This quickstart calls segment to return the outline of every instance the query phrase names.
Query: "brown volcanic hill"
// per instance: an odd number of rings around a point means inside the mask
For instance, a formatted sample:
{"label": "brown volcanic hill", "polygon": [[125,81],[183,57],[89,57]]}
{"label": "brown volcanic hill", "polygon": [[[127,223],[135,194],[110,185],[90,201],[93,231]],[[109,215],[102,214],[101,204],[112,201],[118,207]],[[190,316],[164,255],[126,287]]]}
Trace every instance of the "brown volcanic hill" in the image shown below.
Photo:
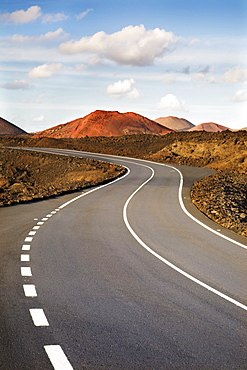
{"label": "brown volcanic hill", "polygon": [[180,118],[172,116],[167,116],[169,117],[160,117],[154,120],[156,122],[164,126],[173,130],[180,131],[185,131],[195,126],[189,121],[183,118]]}
{"label": "brown volcanic hill", "polygon": [[118,136],[134,134],[147,134],[164,135],[173,131],[147,118],[135,113],[130,112],[126,113],[120,113],[116,111],[107,111],[97,110],[84,117],[74,120],[65,124],[61,124],[46,130],[37,133],[32,137],[42,137],[65,138],[74,138],[100,136],[110,137],[111,136]]}
{"label": "brown volcanic hill", "polygon": [[212,122],[207,122],[209,123],[203,123],[198,125],[194,127],[189,129],[188,131],[199,131],[216,132],[220,132],[225,131],[230,129],[226,127]]}
{"label": "brown volcanic hill", "polygon": [[26,134],[28,132],[26,132],[12,123],[0,117],[0,133],[1,137],[3,135],[9,136],[18,135]]}

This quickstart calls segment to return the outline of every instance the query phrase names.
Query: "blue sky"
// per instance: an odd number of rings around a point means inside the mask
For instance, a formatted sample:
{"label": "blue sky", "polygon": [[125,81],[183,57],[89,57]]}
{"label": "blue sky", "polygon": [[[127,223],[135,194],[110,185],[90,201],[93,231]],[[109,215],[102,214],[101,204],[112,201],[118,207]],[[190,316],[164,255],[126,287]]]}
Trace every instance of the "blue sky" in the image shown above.
{"label": "blue sky", "polygon": [[0,66],[0,80],[1,116],[30,132],[37,131],[84,116],[97,109],[114,110],[121,112],[133,111],[152,119],[171,115],[185,118],[196,124],[212,121],[233,128],[247,127],[247,58],[246,54],[247,28],[247,0],[191,0],[113,1],[107,0],[11,1],[1,0],[0,9],[0,41],[1,45]]}

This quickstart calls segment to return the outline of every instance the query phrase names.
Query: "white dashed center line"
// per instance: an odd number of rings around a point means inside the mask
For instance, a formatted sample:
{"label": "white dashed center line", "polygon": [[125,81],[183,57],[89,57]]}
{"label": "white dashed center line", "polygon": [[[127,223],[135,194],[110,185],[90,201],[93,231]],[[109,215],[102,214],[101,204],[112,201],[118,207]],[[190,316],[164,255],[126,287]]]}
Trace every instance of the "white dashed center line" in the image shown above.
{"label": "white dashed center line", "polygon": [[24,284],[23,287],[25,296],[28,297],[36,297],[37,295],[37,294],[36,290],[35,285],[31,284]]}
{"label": "white dashed center line", "polygon": [[22,247],[22,250],[30,250],[30,245],[25,245],[25,243]]}
{"label": "white dashed center line", "polygon": [[34,309],[29,309],[31,316],[35,326],[49,326],[49,324],[44,312],[43,309],[40,309],[36,308]]}
{"label": "white dashed center line", "polygon": [[73,369],[66,356],[61,347],[62,346],[56,345],[45,345],[44,348],[55,370],[73,370]]}
{"label": "white dashed center line", "polygon": [[32,276],[31,268],[29,267],[21,267],[21,275],[24,276]]}
{"label": "white dashed center line", "polygon": [[36,233],[36,231],[31,231],[27,234],[30,235],[34,236]]}
{"label": "white dashed center line", "polygon": [[26,237],[24,241],[27,242],[31,242],[33,239],[33,237]]}
{"label": "white dashed center line", "polygon": [[[45,345],[44,348],[55,370],[73,370],[71,365],[62,349],[60,345]],[[49,323],[44,312],[42,308],[33,308],[29,310],[32,319],[35,326],[49,326]],[[28,236],[23,240],[30,243],[33,241],[33,237],[43,224],[50,218],[57,213],[61,209],[56,209],[48,214],[37,223],[28,234]],[[37,297],[37,293],[36,288],[34,284],[23,284],[23,290],[26,297],[32,298]],[[20,267],[21,276],[25,278],[28,282],[28,277],[32,277],[31,267],[25,266]],[[30,262],[30,254],[21,254],[20,258],[21,262]],[[22,251],[30,251],[31,247],[31,244],[22,244]],[[38,218],[33,219],[38,221]]]}
{"label": "white dashed center line", "polygon": [[21,254],[21,261],[24,262],[29,262],[30,260],[30,255],[28,254]]}

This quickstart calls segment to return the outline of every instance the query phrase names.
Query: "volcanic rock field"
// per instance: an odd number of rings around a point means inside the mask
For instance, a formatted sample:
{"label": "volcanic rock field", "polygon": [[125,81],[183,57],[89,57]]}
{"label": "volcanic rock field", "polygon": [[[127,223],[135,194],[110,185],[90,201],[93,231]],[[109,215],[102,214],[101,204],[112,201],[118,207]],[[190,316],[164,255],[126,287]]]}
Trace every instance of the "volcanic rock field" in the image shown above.
{"label": "volcanic rock field", "polygon": [[63,138],[59,139],[43,137],[34,138],[28,135],[20,136],[0,136],[0,150],[1,154],[0,167],[0,205],[4,206],[20,202],[43,198],[92,186],[98,183],[102,183],[122,174],[124,170],[119,167],[100,162],[83,159],[62,157],[56,155],[10,149],[5,147],[43,147],[71,149],[141,158],[164,163],[214,168],[217,174],[201,179],[195,183],[191,192],[191,198],[194,205],[210,218],[219,224],[243,236],[247,236],[247,131],[232,132],[227,130],[220,132],[206,132],[202,131],[182,132],[172,132],[165,135],[136,134],[130,135],[105,137],[101,136],[76,138]]}

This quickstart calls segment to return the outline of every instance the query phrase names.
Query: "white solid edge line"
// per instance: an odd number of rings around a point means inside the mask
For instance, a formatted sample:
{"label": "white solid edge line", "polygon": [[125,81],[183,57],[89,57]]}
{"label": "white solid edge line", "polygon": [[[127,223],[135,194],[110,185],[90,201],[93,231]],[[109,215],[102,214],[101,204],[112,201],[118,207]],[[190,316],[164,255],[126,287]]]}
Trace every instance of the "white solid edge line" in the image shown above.
{"label": "white solid edge line", "polygon": [[152,179],[154,175],[154,171],[151,167],[147,166],[146,167],[150,169],[152,173],[150,177],[141,185],[135,190],[127,200],[124,206],[123,211],[123,218],[127,228],[132,235],[141,246],[158,259],[182,275],[194,282],[210,291],[224,299],[245,310],[247,310],[247,306],[239,302],[215,289],[199,280],[178,267],[167,260],[154,251],[144,243],[131,227],[128,220],[127,215],[127,208],[130,201],[138,191]]}
{"label": "white solid edge line", "polygon": [[189,212],[188,211],[185,206],[182,198],[183,180],[183,176],[180,170],[172,166],[164,164],[161,165],[175,169],[179,174],[180,176],[180,182],[178,194],[180,205],[185,214],[191,218],[194,221],[203,227],[221,237],[241,247],[245,249],[247,249],[247,246],[228,237],[211,228],[196,218]]}
{"label": "white solid edge line", "polygon": [[[147,180],[139,187],[132,194],[125,203],[123,211],[123,216],[126,226],[132,235],[138,242],[144,248],[150,253],[167,265],[173,269],[194,282],[226,300],[247,311],[247,306],[237,301],[215,289],[197,279],[192,276],[168,261],[155,252],[143,242],[133,230],[130,225],[127,218],[127,207],[130,201],[135,194],[147,183],[153,178],[154,174],[154,170],[149,166],[142,165],[152,170],[152,174],[148,180]],[[156,164],[161,165],[172,168],[177,171],[180,175],[179,195],[178,195],[181,208],[190,218],[205,228],[223,238],[243,248],[247,249],[246,246],[212,229],[198,220],[188,212],[184,205],[182,198],[183,176],[181,172],[175,167],[166,164],[162,164],[154,162]],[[130,169],[125,166],[127,169],[127,173],[123,176],[114,180],[110,183],[105,184],[97,188],[93,189],[88,192],[76,197],[60,206],[59,209],[61,209],[80,198],[88,194],[122,179],[130,173]],[[112,156],[105,154],[101,155],[100,153],[90,153],[98,156]],[[126,159],[136,160],[128,157],[122,157],[122,161],[128,162]],[[141,161],[151,163],[147,160],[137,159]],[[140,164],[133,162],[129,162],[138,165]]]}
{"label": "white solid edge line", "polygon": [[65,354],[60,345],[45,345],[44,348],[55,370],[73,370],[73,368],[67,358]]}
{"label": "white solid edge line", "polygon": [[180,177],[180,183],[178,193],[178,197],[180,205],[185,214],[201,226],[213,233],[224,239],[228,240],[228,241],[237,245],[242,248],[247,249],[247,246],[242,243],[236,241],[236,240],[232,239],[225,235],[213,229],[209,226],[206,225],[191,214],[186,208],[184,204],[182,196],[183,184],[183,177],[182,173],[179,169],[168,164],[156,162],[149,161],[145,159],[134,158],[128,157],[117,156],[113,156],[109,154],[103,154],[87,152],[80,152],[87,154],[87,153],[92,154],[96,154],[96,158],[98,156],[114,157],[119,161],[125,162],[127,158],[127,161],[133,164],[140,165],[139,163],[128,161],[131,160],[136,160],[150,164],[154,164],[160,166],[168,167],[171,168],[179,173]]}
{"label": "white solid edge line", "polygon": [[[152,174],[149,179],[144,182],[141,186],[137,188],[127,200],[124,206],[123,211],[123,216],[126,226],[132,235],[138,242],[144,248],[150,253],[167,265],[173,269],[194,282],[228,301],[245,310],[247,310],[247,306],[237,301],[215,289],[195,278],[191,275],[187,273],[165,259],[155,252],[142,241],[134,231],[131,227],[128,221],[127,216],[127,207],[130,201],[135,194],[147,183],[153,178],[154,174],[154,170],[149,166],[142,165],[152,170]],[[243,248],[247,249],[246,246],[212,229],[197,219],[188,212],[184,205],[182,198],[183,176],[181,172],[175,167],[166,164],[162,164],[157,162],[153,162],[153,163],[164,166],[169,167],[177,171],[180,175],[179,195],[178,195],[181,208],[190,218],[205,228],[223,238]],[[111,182],[91,190],[65,203],[57,208],[61,209],[73,202],[86,195],[93,192],[122,179],[127,176],[130,172],[129,168],[125,166],[127,172],[123,177],[118,178]],[[134,162],[135,159],[128,157],[121,157],[122,161],[129,162],[125,160],[130,158],[132,164],[141,165]],[[98,156],[112,156],[110,155],[97,153],[83,152],[79,153],[92,154]],[[147,162],[153,164],[146,160],[138,159],[140,161]],[[118,156],[114,156],[119,160],[121,161]]]}
{"label": "white solid edge line", "polygon": [[49,324],[44,312],[43,309],[40,309],[36,308],[34,309],[29,309],[29,311],[31,315],[33,322],[35,326],[49,326]]}
{"label": "white solid edge line", "polygon": [[[237,301],[215,289],[197,279],[191,275],[187,273],[165,259],[155,252],[144,243],[135,233],[131,227],[128,221],[127,216],[127,207],[130,201],[135,194],[147,183],[153,178],[154,174],[154,170],[150,166],[144,165],[139,164],[134,162],[135,159],[127,157],[121,157],[120,161],[130,162],[130,163],[147,167],[152,171],[151,177],[147,180],[129,197],[124,206],[123,212],[123,216],[126,226],[132,235],[138,242],[142,246],[150,253],[167,265],[194,282],[226,300],[247,311],[247,306]],[[181,208],[190,218],[205,228],[223,238],[243,248],[247,249],[246,246],[212,229],[197,219],[189,213],[185,207],[182,199],[183,177],[182,173],[175,167],[166,164],[162,164],[154,162],[156,164],[171,168],[175,170],[179,173],[180,177],[180,181],[179,190],[178,196]],[[108,183],[81,195],[63,204],[59,209],[63,208],[69,204],[86,195],[105,186],[110,185]],[[125,166],[128,171],[124,176],[117,179],[110,183],[110,184],[123,178],[130,173],[130,169]],[[106,154],[90,153],[99,156],[111,156]],[[137,159],[140,161],[147,162],[153,164],[146,160]],[[125,160],[129,159],[133,161]]]}
{"label": "white solid edge line", "polygon": [[[179,173],[180,177],[180,181],[178,193],[178,197],[180,205],[184,213],[194,221],[206,229],[220,237],[225,239],[247,250],[247,246],[228,237],[213,229],[202,222],[200,221],[195,217],[187,210],[185,206],[182,198],[183,182],[183,176],[180,170],[170,165],[156,162],[151,162],[146,160],[138,159],[138,160],[149,163],[150,164],[154,163],[157,165],[168,167],[173,169]],[[137,163],[132,162],[135,164]],[[220,226],[217,224],[216,224],[216,225]]]}
{"label": "white solid edge line", "polygon": [[114,156],[106,154],[94,153],[90,152],[86,152],[74,151],[79,153],[90,154],[101,157],[102,159],[102,156],[111,157],[115,157],[118,161],[122,161],[131,163],[137,165],[142,165],[135,162],[135,160],[136,160],[150,164],[154,164],[156,165],[168,167],[173,169],[179,173],[180,177],[180,183],[178,193],[179,202],[182,209],[186,215],[201,226],[220,237],[225,239],[247,250],[247,246],[239,242],[238,242],[231,238],[224,235],[208,226],[202,222],[200,221],[195,217],[187,210],[185,206],[182,198],[183,180],[183,176],[180,170],[175,167],[171,165],[155,162],[149,161],[147,160],[128,157],[118,156]]}
{"label": "white solid edge line", "polygon": [[80,195],[61,205],[59,208],[60,209],[62,209],[73,202],[85,196],[102,188],[112,184],[120,180],[121,180],[126,177],[130,173],[130,169],[126,167],[127,171],[123,176],[119,177],[108,183],[107,183],[95,188],[88,191],[87,192]]}

